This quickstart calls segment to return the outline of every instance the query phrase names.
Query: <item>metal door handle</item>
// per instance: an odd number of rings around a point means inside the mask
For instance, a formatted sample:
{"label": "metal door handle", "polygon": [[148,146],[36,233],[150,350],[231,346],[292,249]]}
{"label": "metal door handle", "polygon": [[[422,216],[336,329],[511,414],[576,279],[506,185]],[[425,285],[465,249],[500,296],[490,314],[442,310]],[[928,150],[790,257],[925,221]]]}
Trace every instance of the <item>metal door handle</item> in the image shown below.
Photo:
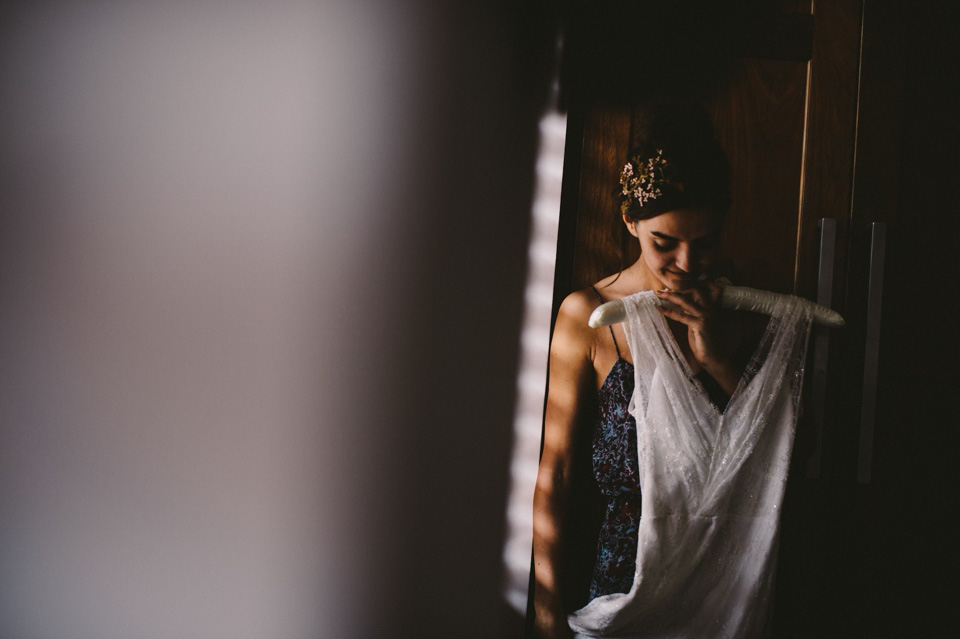
{"label": "metal door handle", "polygon": [[[822,460],[826,403],[826,373],[829,349],[829,329],[817,325],[814,329],[814,343],[812,389],[812,406],[816,440],[814,451],[807,464],[807,478],[818,479]],[[818,272],[817,304],[830,308],[832,303],[836,236],[836,220],[829,218],[822,218],[819,222],[820,234],[820,252]]]}
{"label": "metal door handle", "polygon": [[882,303],[884,268],[886,224],[876,222],[871,224],[871,245],[868,293],[864,372],[861,413],[859,457],[857,478],[859,483],[869,483],[871,479],[873,447],[875,425]]}

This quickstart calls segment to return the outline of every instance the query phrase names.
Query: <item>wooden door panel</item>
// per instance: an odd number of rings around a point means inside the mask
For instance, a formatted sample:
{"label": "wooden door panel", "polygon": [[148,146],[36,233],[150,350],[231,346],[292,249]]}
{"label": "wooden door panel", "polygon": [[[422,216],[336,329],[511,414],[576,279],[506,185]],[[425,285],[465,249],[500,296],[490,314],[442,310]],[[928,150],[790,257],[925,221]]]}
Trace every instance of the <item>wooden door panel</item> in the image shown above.
{"label": "wooden door panel", "polygon": [[[624,226],[620,220],[619,201],[616,195],[619,184],[619,172],[629,152],[631,123],[631,110],[626,106],[614,104],[601,104],[585,109],[583,124],[583,142],[577,223],[572,290],[582,289],[620,268],[621,237]],[[628,266],[639,254],[634,250],[624,257],[623,265]]]}
{"label": "wooden door panel", "polygon": [[835,308],[845,312],[841,292],[844,288],[847,256],[843,238],[848,237],[856,133],[862,4],[859,0],[833,0],[816,4],[812,59],[810,63],[809,99],[805,128],[804,175],[801,210],[798,260],[794,290],[804,297],[815,298],[819,232],[817,223],[820,218],[836,219],[838,240],[834,278]]}
{"label": "wooden door panel", "polygon": [[782,292],[792,292],[795,275],[803,145],[803,130],[808,64],[800,62],[750,59],[742,62],[727,88],[708,105],[718,136],[731,162],[733,203],[725,224],[723,240],[724,252],[733,263],[738,281],[755,287]]}

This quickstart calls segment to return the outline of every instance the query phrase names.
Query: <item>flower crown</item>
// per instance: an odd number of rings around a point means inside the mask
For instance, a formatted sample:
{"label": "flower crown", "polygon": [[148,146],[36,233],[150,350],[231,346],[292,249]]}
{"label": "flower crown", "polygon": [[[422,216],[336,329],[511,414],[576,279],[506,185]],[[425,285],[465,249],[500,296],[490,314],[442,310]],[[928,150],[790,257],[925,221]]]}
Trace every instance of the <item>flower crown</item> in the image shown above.
{"label": "flower crown", "polygon": [[640,155],[634,156],[623,168],[620,175],[621,193],[621,212],[625,214],[636,204],[642,206],[663,195],[662,187],[669,187],[683,193],[683,184],[675,178],[675,167],[664,158],[662,149],[657,149],[656,154],[645,161]]}

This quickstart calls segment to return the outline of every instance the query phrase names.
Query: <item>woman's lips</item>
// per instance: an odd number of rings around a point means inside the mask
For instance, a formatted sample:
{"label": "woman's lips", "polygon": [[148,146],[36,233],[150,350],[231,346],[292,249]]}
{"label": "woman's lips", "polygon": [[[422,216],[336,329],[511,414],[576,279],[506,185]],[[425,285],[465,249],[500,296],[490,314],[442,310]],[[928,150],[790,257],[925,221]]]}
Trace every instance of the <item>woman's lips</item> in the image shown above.
{"label": "woman's lips", "polygon": [[679,273],[671,271],[665,271],[669,278],[675,282],[675,288],[682,289],[689,288],[697,284],[699,280],[697,274],[687,273]]}

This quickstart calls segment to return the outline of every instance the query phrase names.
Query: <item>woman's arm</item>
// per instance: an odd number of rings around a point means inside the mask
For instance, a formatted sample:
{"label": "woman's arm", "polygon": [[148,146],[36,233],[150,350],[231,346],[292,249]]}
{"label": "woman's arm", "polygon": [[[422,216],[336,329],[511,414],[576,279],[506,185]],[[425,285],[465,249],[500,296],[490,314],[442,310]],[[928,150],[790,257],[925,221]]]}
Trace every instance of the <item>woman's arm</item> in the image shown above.
{"label": "woman's arm", "polygon": [[566,297],[559,311],[550,351],[550,368],[543,448],[534,497],[534,549],[536,637],[546,639],[552,639],[571,636],[562,602],[560,577],[561,553],[570,486],[573,446],[579,410],[583,403],[583,394],[595,386],[595,373],[592,360],[593,330],[588,327],[587,320],[594,306],[586,295],[581,292]]}

